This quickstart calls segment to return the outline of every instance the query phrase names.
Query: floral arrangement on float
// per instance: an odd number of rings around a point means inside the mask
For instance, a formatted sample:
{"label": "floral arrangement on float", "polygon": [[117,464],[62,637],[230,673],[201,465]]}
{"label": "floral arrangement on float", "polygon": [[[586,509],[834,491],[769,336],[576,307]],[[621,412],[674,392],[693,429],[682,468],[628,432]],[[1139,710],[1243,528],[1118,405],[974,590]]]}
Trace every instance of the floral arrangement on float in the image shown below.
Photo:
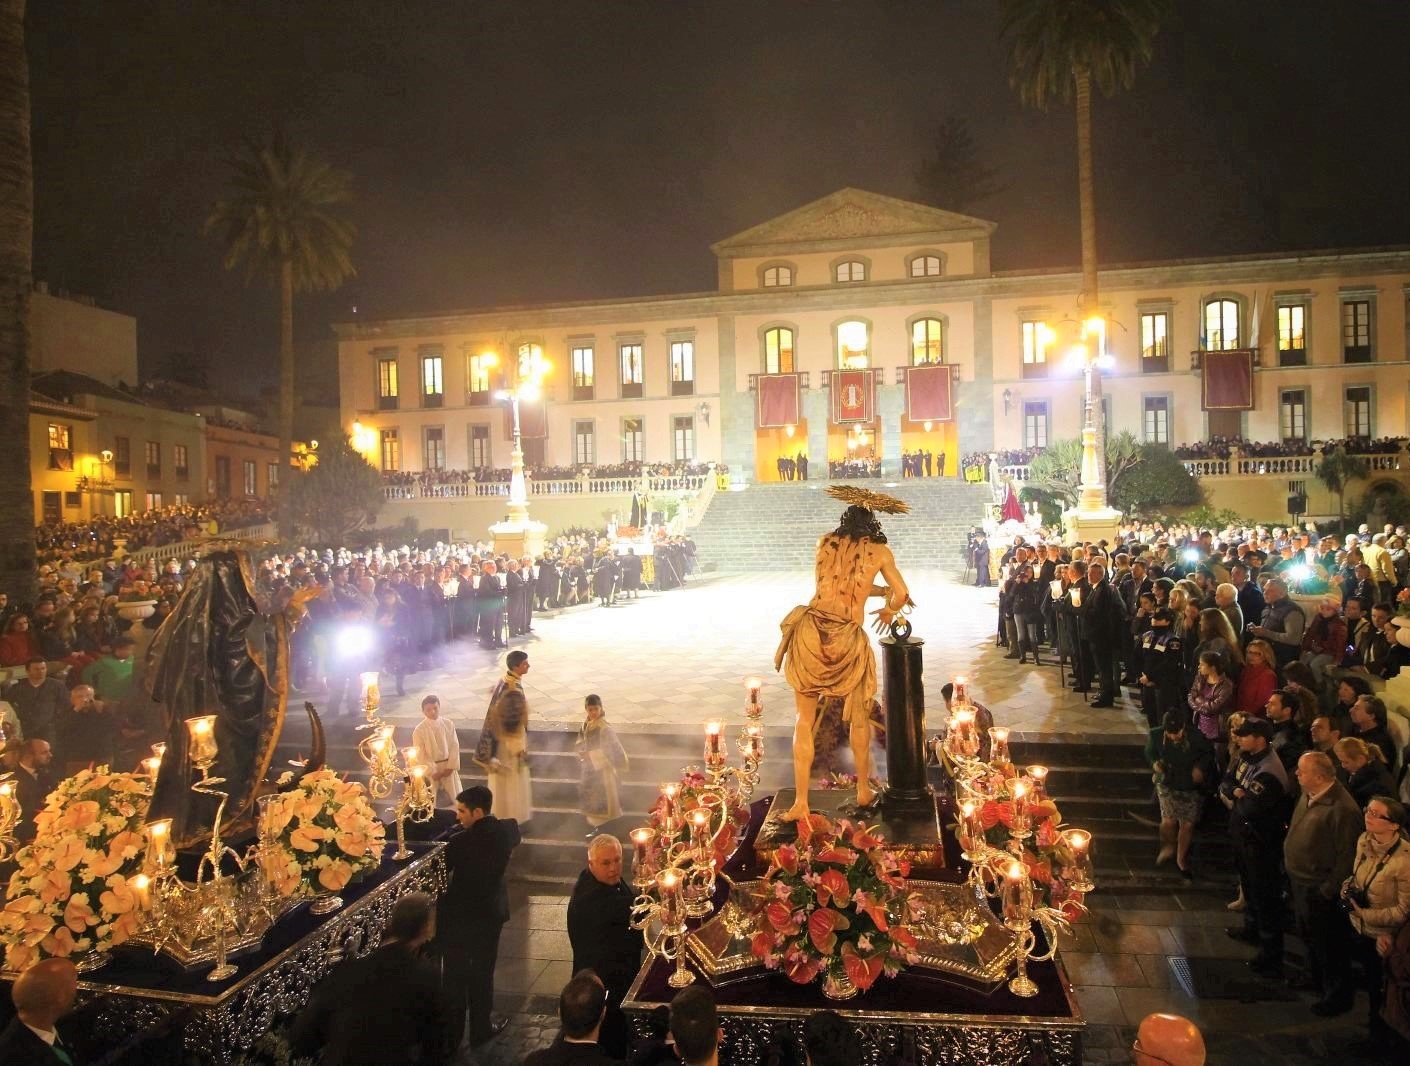
{"label": "floral arrangement on float", "polygon": [[863,825],[841,821],[835,824],[816,812],[797,824],[797,844],[779,846],[763,879],[773,899],[763,907],[761,927],[751,939],[751,952],[770,969],[779,969],[793,982],[806,985],[821,977],[823,994],[835,999],[846,999],[870,988],[882,975],[894,976],[907,964],[917,961],[917,939],[902,926],[912,917],[907,887],[908,864],[889,855],[882,847],[883,840]]}
{"label": "floral arrangement on float", "polygon": [[20,972],[48,957],[88,956],[95,959],[138,932],[143,912],[139,888],[132,883],[142,872],[146,841],[142,829],[151,796],[151,780],[132,773],[111,773],[106,766],[83,770],[61,782],[47,797],[44,809],[35,815],[36,838],[15,855],[18,867],[9,880],[6,905],[0,913],[0,942],[5,946],[5,967]]}
{"label": "floral arrangement on float", "polygon": [[[662,784],[656,802],[649,812],[648,824],[655,832],[655,846],[666,853],[676,844],[688,846],[691,841],[691,813],[702,808],[710,813],[711,821],[721,823],[712,835],[716,868],[722,867],[734,851],[749,820],[749,808],[733,790],[723,789],[711,783],[706,774],[693,765],[685,768],[679,781]],[[725,805],[724,816],[720,814],[721,803]]]}
{"label": "floral arrangement on float", "polygon": [[334,895],[351,883],[359,881],[379,866],[385,843],[385,828],[370,805],[364,785],[343,779],[334,771],[324,769],[305,774],[289,791],[262,798],[260,815],[261,865],[269,884],[281,897]]}

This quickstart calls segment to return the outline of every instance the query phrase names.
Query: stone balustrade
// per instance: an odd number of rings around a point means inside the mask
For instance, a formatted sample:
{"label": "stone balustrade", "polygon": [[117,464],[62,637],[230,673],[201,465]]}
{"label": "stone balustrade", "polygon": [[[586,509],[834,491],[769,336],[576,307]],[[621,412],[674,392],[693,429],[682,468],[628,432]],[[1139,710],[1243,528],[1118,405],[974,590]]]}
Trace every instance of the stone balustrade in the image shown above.
{"label": "stone balustrade", "polygon": [[[382,487],[385,500],[451,500],[481,497],[509,497],[510,482],[479,482],[469,481],[425,485],[415,482],[403,485],[387,484]],[[619,477],[584,477],[573,479],[526,480],[526,489],[530,498],[557,495],[625,495],[639,490],[644,482],[641,477],[623,476]],[[645,478],[647,493],[654,494],[676,492],[699,492],[713,474],[689,475],[652,475]]]}

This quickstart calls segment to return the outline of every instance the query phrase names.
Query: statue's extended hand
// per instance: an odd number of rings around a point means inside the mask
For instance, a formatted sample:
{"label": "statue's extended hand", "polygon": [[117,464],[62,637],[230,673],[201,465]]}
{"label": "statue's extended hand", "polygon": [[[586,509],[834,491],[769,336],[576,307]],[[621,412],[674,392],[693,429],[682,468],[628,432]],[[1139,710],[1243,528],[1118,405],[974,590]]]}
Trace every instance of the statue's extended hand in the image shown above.
{"label": "statue's extended hand", "polygon": [[898,613],[887,606],[870,613],[875,617],[872,628],[879,635],[889,635],[891,625]]}
{"label": "statue's extended hand", "polygon": [[324,586],[318,585],[300,587],[292,593],[289,603],[289,609],[297,615],[302,615],[306,609],[306,604],[314,599],[318,598],[324,594]]}

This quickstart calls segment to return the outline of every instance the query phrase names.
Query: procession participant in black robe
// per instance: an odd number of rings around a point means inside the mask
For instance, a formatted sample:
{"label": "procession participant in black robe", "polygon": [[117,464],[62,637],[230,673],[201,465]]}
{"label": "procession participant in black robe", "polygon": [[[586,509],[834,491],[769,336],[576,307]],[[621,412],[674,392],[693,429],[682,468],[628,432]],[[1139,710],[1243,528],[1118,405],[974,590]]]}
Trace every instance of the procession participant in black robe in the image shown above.
{"label": "procession participant in black robe", "polygon": [[479,643],[485,648],[498,648],[508,646],[504,636],[505,622],[505,591],[496,564],[487,560],[483,565],[480,583],[476,591],[476,598],[480,616]]}
{"label": "procession participant in black robe", "polygon": [[642,576],[642,560],[630,547],[621,559],[622,575],[622,591],[633,599],[637,598],[641,586]]}
{"label": "procession participant in black robe", "polygon": [[615,557],[609,554],[604,556],[599,562],[594,573],[594,591],[599,600],[601,606],[611,606],[614,597],[618,575],[618,570]]}
{"label": "procession participant in black robe", "polygon": [[550,556],[544,556],[539,560],[536,584],[537,609],[544,610],[559,606],[559,572],[555,561]]}

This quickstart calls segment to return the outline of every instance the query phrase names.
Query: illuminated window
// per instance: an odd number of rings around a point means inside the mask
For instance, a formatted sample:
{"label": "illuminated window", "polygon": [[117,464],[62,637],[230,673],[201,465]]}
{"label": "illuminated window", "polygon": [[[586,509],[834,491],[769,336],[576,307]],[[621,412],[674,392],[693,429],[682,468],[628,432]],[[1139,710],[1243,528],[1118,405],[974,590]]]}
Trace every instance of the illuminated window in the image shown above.
{"label": "illuminated window", "polygon": [[1205,351],[1224,351],[1237,349],[1240,343],[1239,322],[1239,307],[1237,302],[1231,299],[1216,299],[1206,302],[1204,309]]}
{"label": "illuminated window", "polygon": [[1023,404],[1024,448],[1045,448],[1049,438],[1049,404],[1045,401],[1025,401]]}
{"label": "illuminated window", "polygon": [[943,363],[942,332],[942,322],[934,318],[922,318],[913,323],[911,341],[911,364],[917,366]]}
{"label": "illuminated window", "polygon": [[145,446],[145,455],[147,475],[150,478],[160,477],[162,468],[160,443],[156,441],[146,441]]}
{"label": "illuminated window", "polygon": [[590,345],[571,348],[571,356],[574,396],[574,400],[592,400],[594,395],[594,350]]}
{"label": "illuminated window", "polygon": [[578,465],[591,465],[595,463],[595,424],[593,420],[575,420],[574,425],[574,462]]}
{"label": "illuminated window", "polygon": [[671,344],[670,364],[671,372],[671,395],[691,395],[694,391],[694,341],[676,341]]}
{"label": "illuminated window", "polygon": [[145,494],[145,509],[149,511],[156,511],[161,510],[163,505],[161,492],[149,492]]}
{"label": "illuminated window", "polygon": [[429,470],[440,470],[445,468],[446,464],[445,434],[444,427],[425,427],[423,441],[423,468]]}
{"label": "illuminated window", "polygon": [[673,460],[686,462],[693,461],[695,457],[695,430],[693,416],[673,416]]}
{"label": "illuminated window", "polygon": [[492,390],[492,374],[498,363],[498,357],[491,352],[467,356],[467,388],[469,395],[469,402],[473,405],[487,405],[490,401],[490,394]]}
{"label": "illuminated window", "polygon": [[765,374],[794,373],[794,331],[786,327],[776,327],[766,331],[764,337],[764,350]]}
{"label": "illuminated window", "polygon": [[1052,331],[1044,321],[1023,321],[1021,325],[1022,347],[1022,377],[1041,377],[1047,375],[1047,360],[1048,348],[1052,340]]}
{"label": "illuminated window", "polygon": [[1281,305],[1277,309],[1278,345],[1279,366],[1301,366],[1307,364],[1306,323],[1306,306],[1302,304]]}
{"label": "illuminated window", "polygon": [[490,431],[489,425],[471,425],[470,430],[470,464],[472,468],[491,468]]}
{"label": "illuminated window", "polygon": [[133,494],[131,490],[117,490],[114,494],[114,516],[120,518],[130,517],[133,513]]}
{"label": "illuminated window", "polygon": [[910,260],[910,276],[914,278],[940,276],[942,272],[941,259],[936,255],[919,255]]}
{"label": "illuminated window", "polygon": [[188,446],[181,444],[174,444],[173,449],[175,476],[180,480],[187,480],[189,476],[189,457]]}
{"label": "illuminated window", "polygon": [[643,347],[640,343],[619,344],[619,368],[621,388],[621,397],[626,398],[637,398],[643,395],[644,374]]}
{"label": "illuminated window", "polygon": [[541,345],[530,343],[524,343],[518,347],[518,376],[520,380],[530,377],[542,363],[543,357]]}
{"label": "illuminated window", "polygon": [[1372,306],[1369,300],[1360,299],[1342,301],[1342,331],[1344,363],[1367,363],[1372,361]]}
{"label": "illuminated window", "polygon": [[257,463],[253,460],[244,460],[243,465],[243,487],[245,496],[257,496]]}
{"label": "illuminated window", "polygon": [[866,369],[870,364],[869,341],[870,330],[867,322],[855,320],[841,322],[836,328],[837,364],[839,369]]}
{"label": "illuminated window", "polygon": [[1305,442],[1307,438],[1307,391],[1302,389],[1287,389],[1280,392],[1280,429],[1281,437],[1284,442]]}
{"label": "illuminated window", "polygon": [[644,450],[644,419],[638,418],[623,418],[622,423],[622,462],[639,462],[643,460]]}
{"label": "illuminated window", "polygon": [[48,469],[53,470],[69,471],[73,469],[73,457],[71,441],[71,425],[49,423],[48,428]]}
{"label": "illuminated window", "polygon": [[399,389],[398,372],[398,365],[395,357],[382,358],[377,361],[378,383],[378,410],[395,410],[398,406]]}
{"label": "illuminated window", "polygon": [[1143,313],[1140,317],[1141,331],[1141,371],[1148,373],[1167,372],[1170,367],[1170,357],[1169,336],[1170,316],[1168,312]]}
{"label": "illuminated window", "polygon": [[793,285],[793,269],[788,266],[773,266],[765,269],[762,274],[762,287],[785,287]]}
{"label": "illuminated window", "polygon": [[189,506],[190,502],[189,494],[177,493],[172,496],[173,506],[178,507],[184,507]]}
{"label": "illuminated window", "polygon": [[444,400],[443,359],[440,355],[422,356],[422,385],[423,407],[442,407]]}
{"label": "illuminated window", "polygon": [[1344,392],[1344,436],[1368,438],[1372,435],[1371,404],[1371,390],[1369,386],[1347,387]]}
{"label": "illuminated window", "polygon": [[380,446],[382,469],[386,471],[400,471],[400,448],[398,430],[394,428],[385,428],[380,431]]}
{"label": "illuminated window", "polygon": [[1143,440],[1147,443],[1168,445],[1170,441],[1170,403],[1167,397],[1148,396],[1143,398]]}
{"label": "illuminated window", "polygon": [[866,280],[866,265],[861,261],[855,260],[838,263],[835,268],[835,280],[840,283],[861,282]]}

